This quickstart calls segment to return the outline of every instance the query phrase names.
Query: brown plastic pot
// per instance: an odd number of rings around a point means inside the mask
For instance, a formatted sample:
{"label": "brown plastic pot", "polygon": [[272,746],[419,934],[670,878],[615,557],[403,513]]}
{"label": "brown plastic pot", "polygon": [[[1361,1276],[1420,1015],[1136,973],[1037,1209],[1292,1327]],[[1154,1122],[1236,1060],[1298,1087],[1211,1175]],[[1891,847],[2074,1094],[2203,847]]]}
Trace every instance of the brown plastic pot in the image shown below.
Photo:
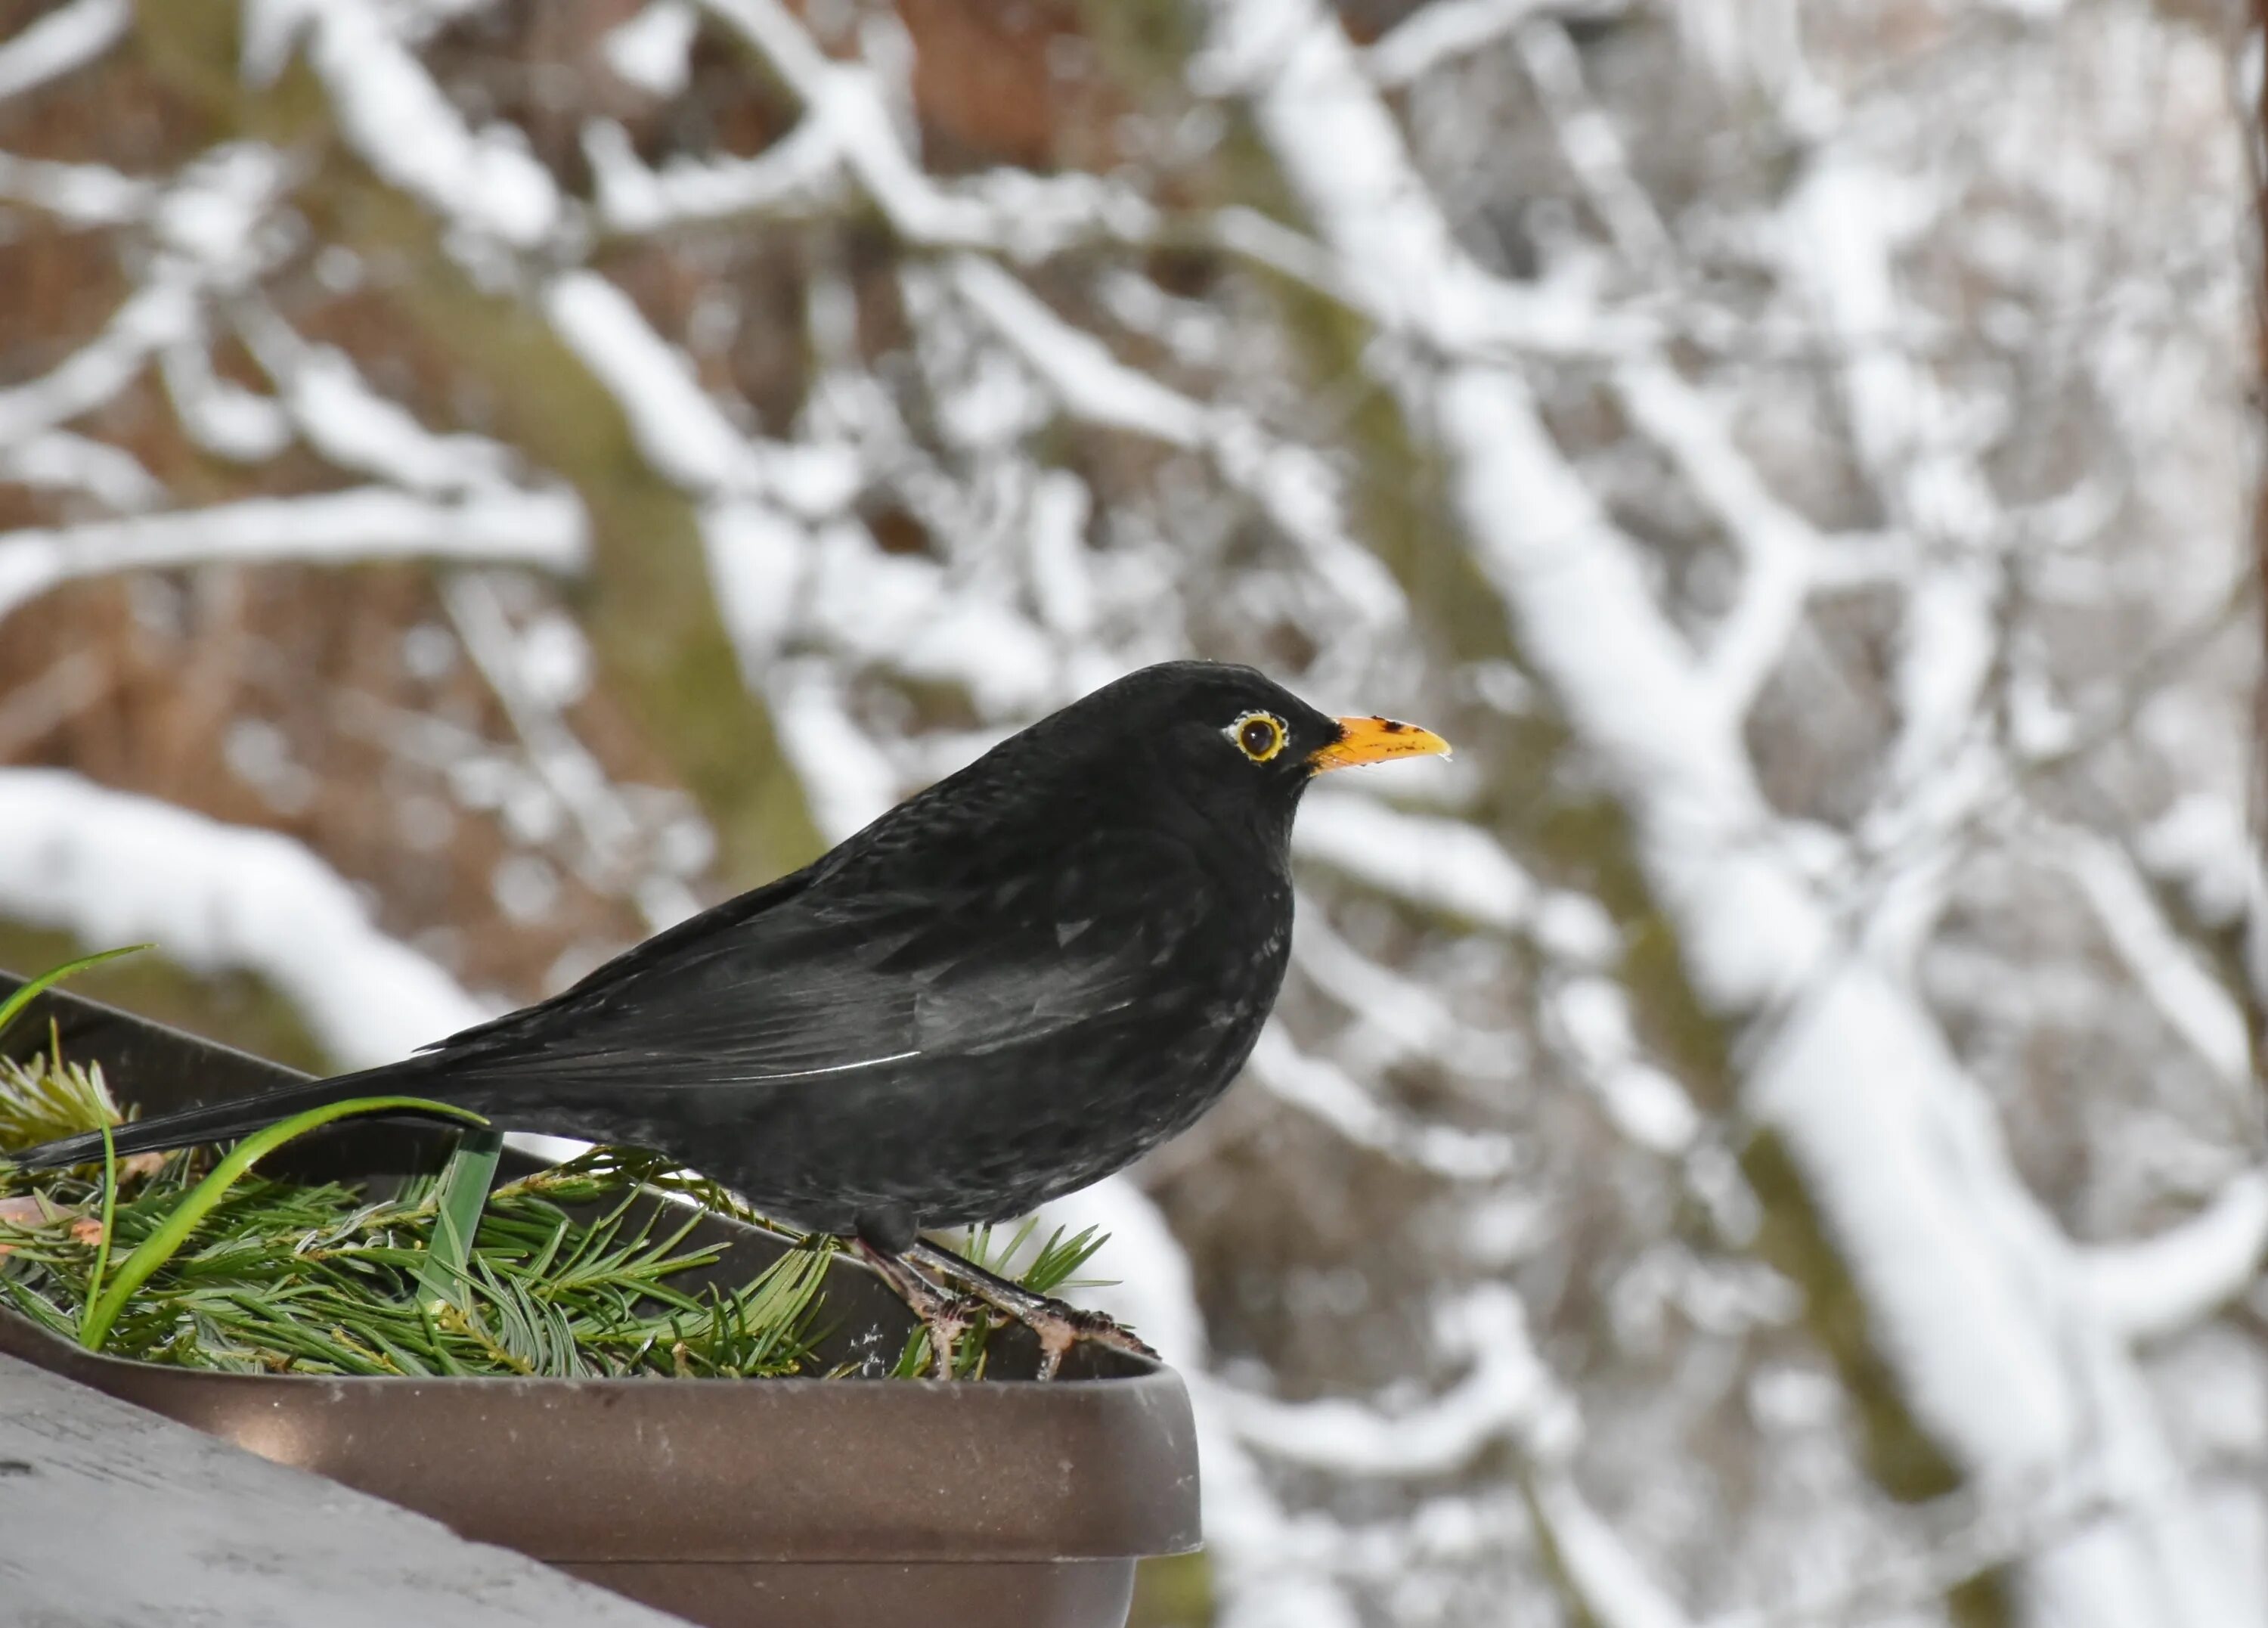
{"label": "brown plastic pot", "polygon": [[[1054,1382],[1032,1381],[1037,1349],[1020,1330],[995,1337],[985,1381],[338,1378],[200,1373],[93,1355],[0,1311],[0,1351],[202,1429],[268,1458],[310,1470],[439,1519],[467,1537],[506,1546],[639,1600],[714,1628],[863,1628],[888,1623],[1118,1625],[1125,1622],[1137,1558],[1193,1551],[1199,1543],[1197,1453],[1186,1391],[1172,1371],[1119,1353],[1081,1348]],[[47,1045],[52,1019],[67,1057],[99,1064],[118,1096],[152,1114],[302,1079],[292,1070],[77,997],[48,991],[0,1046],[18,1055]],[[335,1126],[279,1154],[306,1175],[386,1177],[437,1168],[452,1142],[445,1130],[367,1122]],[[899,1347],[911,1324],[904,1306],[855,1261],[837,1259],[828,1278],[828,1364]],[[693,1236],[733,1245],[710,1274],[728,1285],[761,1271],[785,1246],[766,1234],[711,1217]],[[539,1168],[536,1160],[507,1151],[506,1175]],[[0,972],[0,998],[21,981]]]}

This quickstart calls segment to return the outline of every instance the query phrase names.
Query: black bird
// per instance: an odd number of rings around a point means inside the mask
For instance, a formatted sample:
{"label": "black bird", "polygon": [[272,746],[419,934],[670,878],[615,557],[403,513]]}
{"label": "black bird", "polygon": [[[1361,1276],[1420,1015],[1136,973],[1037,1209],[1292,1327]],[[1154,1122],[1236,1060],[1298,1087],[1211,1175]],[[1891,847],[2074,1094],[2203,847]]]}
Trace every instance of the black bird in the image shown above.
{"label": "black bird", "polygon": [[[712,908],[622,954],[560,995],[453,1035],[400,1063],[124,1125],[114,1137],[120,1154],[231,1138],[320,1104],[379,1092],[420,1095],[476,1110],[497,1127],[656,1149],[738,1190],[762,1214],[851,1239],[930,1324],[941,1372],[974,1308],[915,1269],[956,1280],[1040,1334],[1049,1373],[1076,1337],[1146,1350],[1106,1320],[1032,1294],[921,1240],[923,1230],[1013,1218],[1121,1168],[1196,1121],[1226,1090],[1253,1048],[1285,972],[1292,916],[1288,837],[1303,788],[1324,770],[1448,749],[1432,733],[1385,718],[1327,717],[1249,667],[1177,661],[1136,671],[1043,719],[884,815],[805,869]],[[99,1136],[78,1136],[16,1155],[25,1167],[67,1165],[102,1157]]]}

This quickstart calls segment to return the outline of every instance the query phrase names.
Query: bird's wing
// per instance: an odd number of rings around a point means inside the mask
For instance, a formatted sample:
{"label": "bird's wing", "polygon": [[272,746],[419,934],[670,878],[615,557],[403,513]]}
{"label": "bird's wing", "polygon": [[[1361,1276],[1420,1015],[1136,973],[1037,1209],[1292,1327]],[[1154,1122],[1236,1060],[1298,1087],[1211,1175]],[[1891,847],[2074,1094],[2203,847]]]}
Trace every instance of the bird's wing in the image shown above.
{"label": "bird's wing", "polygon": [[1157,969],[1205,926],[1215,899],[1189,851],[1168,838],[1113,834],[1071,843],[1045,865],[939,885],[858,888],[834,896],[818,884],[788,891],[757,910],[727,905],[632,952],[625,969],[605,969],[562,998],[441,1043],[434,1060],[466,1079],[671,1086],[813,1083],[924,1056],[984,1054],[1125,1009],[1158,986]]}

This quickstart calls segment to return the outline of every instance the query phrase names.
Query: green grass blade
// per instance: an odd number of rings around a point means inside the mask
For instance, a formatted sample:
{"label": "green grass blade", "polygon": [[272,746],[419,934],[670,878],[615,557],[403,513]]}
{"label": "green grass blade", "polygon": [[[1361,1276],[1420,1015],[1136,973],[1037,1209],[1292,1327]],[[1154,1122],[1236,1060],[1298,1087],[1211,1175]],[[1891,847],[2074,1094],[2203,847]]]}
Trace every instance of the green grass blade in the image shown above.
{"label": "green grass blade", "polygon": [[22,1010],[48,988],[77,973],[109,961],[156,947],[149,943],[104,950],[63,963],[26,982],[4,1001],[0,1001],[0,1035],[4,1035]]}
{"label": "green grass blade", "polygon": [[[104,1148],[104,1184],[96,1257],[89,1284],[87,1298],[90,1316],[93,1306],[99,1302],[111,1251],[117,1188],[117,1173],[114,1131],[107,1123],[101,1129]],[[85,1330],[82,1322],[82,1339]]]}
{"label": "green grass blade", "polygon": [[381,1111],[415,1111],[457,1118],[482,1128],[489,1123],[482,1116],[454,1106],[406,1095],[351,1099],[312,1109],[262,1130],[239,1142],[215,1168],[129,1255],[99,1299],[91,1300],[80,1339],[87,1350],[99,1351],[130,1295],[186,1243],[201,1220],[225,1199],[230,1188],[261,1158],[300,1135],[345,1116]]}
{"label": "green grass blade", "polygon": [[475,1235],[504,1144],[501,1132],[480,1129],[464,1133],[444,1170],[436,1198],[437,1209],[426,1261],[418,1274],[416,1290],[419,1300],[430,1308],[460,1300]]}

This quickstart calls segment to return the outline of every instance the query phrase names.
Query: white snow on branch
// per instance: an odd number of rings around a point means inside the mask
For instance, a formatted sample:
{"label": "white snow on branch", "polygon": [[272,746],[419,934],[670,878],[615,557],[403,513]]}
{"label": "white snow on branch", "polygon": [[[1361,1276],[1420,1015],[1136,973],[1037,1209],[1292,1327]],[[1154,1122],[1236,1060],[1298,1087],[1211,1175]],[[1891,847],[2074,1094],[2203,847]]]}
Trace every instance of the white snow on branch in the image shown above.
{"label": "white snow on branch", "polygon": [[1742,556],[1744,571],[1736,604],[1719,629],[1706,657],[1707,681],[1729,718],[1736,721],[1745,715],[1784,652],[1800,619],[1822,544],[1814,527],[1771,491],[1734,440],[1725,410],[1685,380],[1665,358],[1650,357],[1622,365],[1613,374],[1616,392],[1633,424],[1670,456]]}
{"label": "white snow on branch", "polygon": [[1143,435],[1183,448],[1201,447],[1211,425],[1212,411],[1142,372],[1118,362],[1100,339],[1064,321],[1023,284],[990,261],[963,254],[952,261],[951,276],[956,294],[981,314],[1053,390],[1071,415],[1081,421]]}
{"label": "white snow on branch", "polygon": [[1580,1492],[1565,1469],[1581,1430],[1572,1403],[1532,1347],[1521,1301],[1506,1288],[1484,1285],[1442,1308],[1440,1342],[1446,1351],[1472,1359],[1467,1375],[1448,1390],[1414,1408],[1390,1410],[1340,1398],[1290,1403],[1214,1383],[1200,1390],[1247,1447],[1275,1461],[1365,1479],[1429,1478],[1454,1473],[1498,1442],[1508,1442],[1518,1455],[1535,1514],[1549,1532],[1576,1599],[1600,1628],[1683,1628],[1687,1617]]}
{"label": "white snow on branch", "polygon": [[2268,1176],[2254,1170],[2230,1181],[2205,1208],[2184,1222],[2146,1241],[2089,1249],[2080,1257],[2086,1288],[2102,1317],[2132,1340],[2162,1337],[2191,1326],[2244,1293],[2257,1278],[2264,1251],[2268,1251]]}
{"label": "white snow on branch", "polygon": [[162,379],[183,431],[195,444],[218,457],[246,463],[257,463],[279,454],[293,439],[292,420],[272,397],[250,389],[217,372],[202,332],[167,345],[159,356]]}
{"label": "white snow on branch", "polygon": [[2226,1086],[2248,1097],[2257,1087],[2253,1076],[2250,1033],[2237,999],[2205,967],[2167,921],[2126,850],[2104,836],[2066,825],[2051,833],[2052,849],[2081,892],[2117,954],[2165,1021]]}
{"label": "white snow on branch", "polygon": [[1111,180],[1074,171],[1045,177],[1018,170],[995,170],[947,188],[924,172],[899,139],[880,81],[865,63],[832,62],[818,48],[798,18],[777,0],[703,0],[704,8],[757,48],[806,109],[813,147],[829,146],[901,237],[928,248],[981,248],[1027,260],[1042,257],[1084,238],[1142,241],[1156,232],[1157,213],[1140,194]]}
{"label": "white snow on branch", "polygon": [[1580,54],[1565,28],[1554,18],[1535,18],[1524,23],[1513,32],[1514,43],[1564,156],[1615,245],[1629,261],[1641,265],[1666,263],[1673,247],[1666,225],[1631,169],[1626,151],[1612,119],[1590,92]]}
{"label": "white snow on branch", "polygon": [[1099,339],[1062,319],[1027,287],[993,262],[962,254],[950,267],[954,290],[1035,372],[1071,416],[1081,422],[1146,436],[1172,446],[1208,453],[1226,482],[1246,495],[1304,551],[1318,577],[1361,624],[1374,627],[1396,622],[1406,613],[1406,601],[1389,571],[1346,532],[1338,479],[1313,451],[1278,440],[1244,412],[1200,403],[1116,359]]}
{"label": "white snow on branch", "polygon": [[196,333],[198,320],[195,299],[188,289],[169,281],[142,287],[119,308],[103,331],[52,371],[37,379],[0,390],[0,444],[12,443],[67,422],[110,401],[124,389],[161,346]]}
{"label": "white snow on branch", "polygon": [[1503,1175],[1511,1169],[1514,1151],[1510,1138],[1496,1133],[1468,1131],[1420,1121],[1394,1110],[1333,1062],[1301,1052],[1284,1034],[1280,1024],[1271,1024],[1263,1034],[1247,1064],[1253,1079],[1271,1095],[1320,1119],[1354,1144],[1450,1181],[1484,1181]]}
{"label": "white snow on branch", "polygon": [[699,15],[687,0],[652,0],[633,18],[610,30],[600,41],[600,49],[610,69],[625,82],[658,98],[678,95],[690,78],[690,52],[698,31]]}
{"label": "white snow on branch", "polygon": [[796,771],[815,823],[829,843],[842,841],[865,827],[902,799],[906,790],[891,762],[853,718],[838,674],[817,659],[800,659],[778,663],[767,692],[784,754]]}
{"label": "white snow on branch", "polygon": [[1233,1430],[1247,1445],[1280,1462],[1366,1478],[1431,1477],[1455,1472],[1496,1442],[1509,1440],[1531,1455],[1550,1460],[1565,1454],[1580,1428],[1572,1406],[1532,1347],[1518,1297],[1498,1286],[1484,1285],[1444,1312],[1443,1345],[1472,1359],[1464,1379],[1418,1407],[1394,1412],[1340,1397],[1292,1403],[1251,1393],[1228,1392],[1221,1399]]}
{"label": "white snow on branch", "polygon": [[1484,49],[1511,37],[1522,26],[1541,16],[1599,18],[1616,15],[1626,8],[1616,0],[1431,0],[1400,20],[1363,53],[1363,63],[1374,82],[1385,90],[1403,89],[1434,69]]}
{"label": "white snow on branch", "polygon": [[1597,1628],[1683,1628],[1690,1619],[1638,1560],[1622,1539],[1582,1496],[1571,1477],[1561,1470],[1535,1476],[1529,1488],[1535,1515],[1549,1532],[1556,1556],[1572,1589]]}
{"label": "white snow on branch", "polygon": [[762,476],[755,451],[701,387],[685,355],[656,335],[627,294],[595,271],[574,271],[557,277],[546,291],[545,308],[555,329],[622,406],[640,451],[657,471],[681,486],[701,493],[762,489]]}
{"label": "white snow on branch", "polygon": [[0,448],[0,477],[29,486],[81,493],[120,512],[139,512],[157,506],[164,500],[165,490],[132,454],[110,444],[59,430],[48,431]]}
{"label": "white snow on branch", "polygon": [[0,533],[0,617],[65,580],[139,568],[287,562],[335,564],[388,558],[442,558],[524,564],[564,573],[581,565],[585,544],[584,513],[571,492],[487,491],[453,503],[424,499],[381,487],[308,497],[255,499],[114,520]]}
{"label": "white snow on branch", "polygon": [[515,456],[503,445],[475,434],[438,434],[425,428],[407,409],[375,392],[347,354],[328,345],[309,344],[265,306],[247,303],[239,313],[238,328],[254,356],[279,388],[283,406],[310,447],[338,467],[378,477],[415,492],[438,495],[508,486]]}
{"label": "white snow on branch", "polygon": [[133,18],[130,0],[73,0],[43,15],[0,45],[0,100],[18,96],[72,72],[99,57],[123,37]]}
{"label": "white snow on branch", "polygon": [[1478,1082],[1505,1080],[1519,1072],[1528,1049],[1525,1036],[1511,1029],[1493,1029],[1463,1020],[1428,981],[1393,969],[1365,955],[1336,932],[1323,904],[1303,895],[1297,899],[1292,963],[1315,988],[1346,1010],[1356,1029],[1335,1049],[1343,1057],[1359,1057],[1381,1067],[1412,1056],[1434,1058],[1462,1078]]}
{"label": "white snow on branch", "polygon": [[637,235],[676,225],[758,215],[774,218],[806,214],[833,205],[843,189],[839,148],[828,129],[810,117],[754,158],[674,158],[659,172],[641,161],[622,127],[610,121],[595,121],[583,129],[582,145],[592,167],[600,219],[614,232]]}
{"label": "white snow on branch", "polygon": [[454,225],[486,233],[517,249],[531,249],[551,237],[562,222],[562,201],[549,174],[527,150],[518,128],[499,122],[472,130],[433,80],[386,11],[364,0],[249,0],[244,26],[244,72],[254,84],[266,84],[280,72],[294,44],[303,40],[309,62],[323,82],[342,136],[378,175],[437,210]]}
{"label": "white snow on branch", "polygon": [[0,198],[35,207],[79,227],[119,225],[146,217],[159,194],[153,183],[126,175],[107,166],[32,159],[0,153]]}
{"label": "white snow on branch", "polygon": [[855,458],[839,447],[766,442],[740,432],[702,387],[686,355],[658,335],[628,295],[596,271],[578,270],[560,275],[544,290],[544,309],[556,331],[622,406],[638,448],[658,472],[690,492],[707,497],[764,496],[776,498],[797,513],[814,518],[837,512],[856,491],[858,476]]}
{"label": "white snow on branch", "polygon": [[1952,760],[1976,724],[1998,643],[1994,618],[2000,590],[1995,541],[2008,530],[1986,477],[1965,450],[1944,442],[1944,426],[1959,416],[1931,372],[1891,339],[1904,312],[1893,270],[1896,248],[1936,205],[1927,186],[1887,173],[1856,156],[1831,148],[1817,156],[1781,216],[1784,257],[1793,281],[1805,292],[1836,350],[1849,358],[1839,373],[1856,451],[1896,525],[1910,530],[1931,556],[1931,569],[1917,573],[1908,593],[1896,686],[1903,715],[1890,766],[1893,797],[1903,797]]}
{"label": "white snow on branch", "polygon": [[85,945],[104,947],[148,940],[168,958],[198,972],[248,971],[269,982],[294,1003],[327,1050],[346,1067],[388,1062],[488,1016],[438,966],[374,927],[357,889],[300,843],[276,832],[225,824],[170,804],[104,788],[65,770],[0,769],[0,916],[68,932]]}
{"label": "white snow on branch", "polygon": [[[577,873],[595,889],[611,893],[630,881],[640,822],[599,760],[578,738],[561,711],[585,693],[592,656],[575,623],[554,614],[524,633],[512,624],[491,572],[453,572],[439,585],[452,622],[524,746],[534,777],[582,838],[574,862]],[[629,890],[651,931],[660,932],[696,914],[700,903],[679,877],[649,865]]]}
{"label": "white snow on branch", "polygon": [[1701,1129],[1701,1116],[1688,1095],[1670,1077],[1642,1057],[1627,994],[1620,985],[1602,976],[1571,978],[1550,994],[1544,1009],[1564,1043],[1572,1052],[1583,1079],[1596,1093],[1609,1118],[1621,1132],[1653,1153],[1671,1156],[1690,1148]]}
{"label": "white snow on branch", "polygon": [[1463,821],[1400,811],[1359,792],[1317,790],[1307,794],[1292,836],[1295,858],[1328,867],[1419,909],[1438,911],[1509,932],[1528,924],[1539,893],[1534,880],[1493,836]]}
{"label": "white snow on branch", "polygon": [[1057,665],[1051,645],[1038,627],[1005,599],[954,582],[945,567],[929,558],[887,554],[861,525],[838,524],[821,530],[809,575],[807,622],[836,649],[884,665],[913,678],[960,684],[985,718],[1028,716],[1054,702]]}

